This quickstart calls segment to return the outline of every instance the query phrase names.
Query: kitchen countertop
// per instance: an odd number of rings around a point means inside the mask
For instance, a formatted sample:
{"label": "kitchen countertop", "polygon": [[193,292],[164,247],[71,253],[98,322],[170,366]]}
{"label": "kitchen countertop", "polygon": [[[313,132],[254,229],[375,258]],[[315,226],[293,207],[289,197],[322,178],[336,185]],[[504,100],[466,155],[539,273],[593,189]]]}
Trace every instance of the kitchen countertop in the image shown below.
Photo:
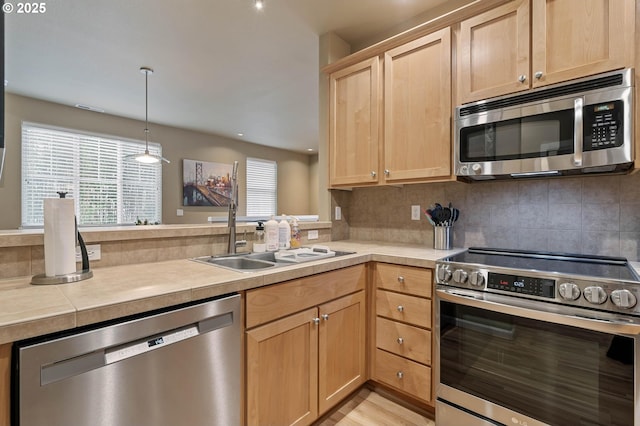
{"label": "kitchen countertop", "polygon": [[0,281],[0,344],[73,328],[191,301],[254,288],[372,261],[386,262],[412,266],[433,268],[437,259],[463,250],[464,249],[436,250],[418,245],[378,242],[337,241],[323,244],[335,250],[352,251],[356,254],[253,272],[238,272],[186,259],[161,262],[98,268],[93,271],[93,278],[80,282],[50,286],[36,286],[30,284],[31,276]]}

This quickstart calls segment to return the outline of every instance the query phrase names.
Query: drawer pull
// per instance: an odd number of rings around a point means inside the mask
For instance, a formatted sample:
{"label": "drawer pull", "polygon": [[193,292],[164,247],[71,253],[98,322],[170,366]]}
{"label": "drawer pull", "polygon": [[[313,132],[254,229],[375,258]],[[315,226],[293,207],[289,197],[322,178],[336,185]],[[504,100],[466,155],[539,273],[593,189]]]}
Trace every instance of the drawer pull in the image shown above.
{"label": "drawer pull", "polygon": [[401,345],[404,343],[404,339],[402,337],[398,337],[397,339],[397,343]]}
{"label": "drawer pull", "polygon": [[398,305],[397,307],[397,311],[402,313],[404,311],[404,307],[402,305]]}
{"label": "drawer pull", "polygon": [[402,276],[398,276],[397,280],[398,280],[399,283],[404,284],[405,280],[406,279]]}
{"label": "drawer pull", "polygon": [[320,323],[320,318],[313,318],[312,321],[315,325],[319,325]]}
{"label": "drawer pull", "polygon": [[329,319],[329,315],[327,314],[323,314],[322,317],[323,320],[327,321]]}
{"label": "drawer pull", "polygon": [[396,374],[397,378],[399,379],[403,379],[404,374],[403,373],[402,371],[398,371]]}

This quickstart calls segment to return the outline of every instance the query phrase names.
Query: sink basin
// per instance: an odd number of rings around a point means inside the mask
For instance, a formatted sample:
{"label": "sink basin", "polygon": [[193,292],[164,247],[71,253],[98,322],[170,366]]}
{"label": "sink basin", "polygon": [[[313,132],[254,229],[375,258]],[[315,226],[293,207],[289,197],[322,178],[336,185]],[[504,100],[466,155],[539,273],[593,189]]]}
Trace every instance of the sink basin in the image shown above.
{"label": "sink basin", "polygon": [[232,256],[214,257],[210,256],[195,259],[195,260],[239,271],[252,271],[275,267],[277,263],[257,258],[250,258],[245,255],[241,255],[239,256]]}
{"label": "sink basin", "polygon": [[[192,260],[218,266],[240,272],[248,272],[257,271],[280,266],[285,266],[295,264],[291,262],[279,260],[276,256],[276,252],[263,252],[261,253],[245,253],[233,255],[207,256],[196,258]],[[335,256],[342,256],[355,253],[356,252],[335,251]]]}

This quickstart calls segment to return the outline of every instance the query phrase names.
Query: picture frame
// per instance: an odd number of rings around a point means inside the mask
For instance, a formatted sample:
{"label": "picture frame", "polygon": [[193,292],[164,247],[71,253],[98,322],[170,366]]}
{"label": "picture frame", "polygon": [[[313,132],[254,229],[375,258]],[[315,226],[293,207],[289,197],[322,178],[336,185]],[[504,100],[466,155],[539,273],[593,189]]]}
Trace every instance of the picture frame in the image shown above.
{"label": "picture frame", "polygon": [[230,205],[232,164],[227,164],[197,160],[183,159],[183,206],[225,207]]}

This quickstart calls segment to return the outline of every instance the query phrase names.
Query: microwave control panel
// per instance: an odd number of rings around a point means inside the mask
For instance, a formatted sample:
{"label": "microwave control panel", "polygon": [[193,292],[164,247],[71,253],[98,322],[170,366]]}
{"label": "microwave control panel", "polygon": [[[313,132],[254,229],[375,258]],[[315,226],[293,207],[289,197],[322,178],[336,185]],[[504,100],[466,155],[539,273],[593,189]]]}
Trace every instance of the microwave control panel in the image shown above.
{"label": "microwave control panel", "polygon": [[623,125],[624,103],[620,100],[584,106],[583,112],[584,116],[583,133],[584,140],[583,147],[583,151],[590,151],[617,147],[623,145]]}

